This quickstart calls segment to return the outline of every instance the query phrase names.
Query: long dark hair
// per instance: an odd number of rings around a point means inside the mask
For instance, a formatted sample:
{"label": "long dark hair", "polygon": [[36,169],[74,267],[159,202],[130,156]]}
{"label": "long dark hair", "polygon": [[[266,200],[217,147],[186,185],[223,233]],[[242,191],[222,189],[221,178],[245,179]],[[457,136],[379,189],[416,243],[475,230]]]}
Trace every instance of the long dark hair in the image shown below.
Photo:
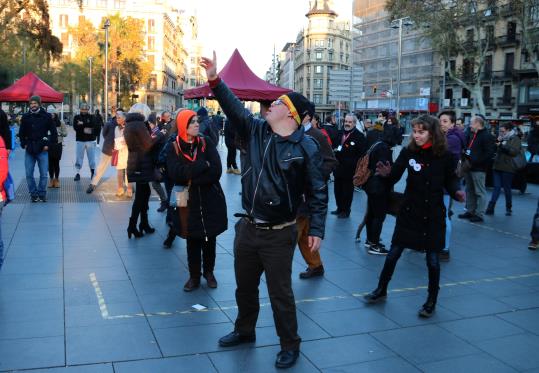
{"label": "long dark hair", "polygon": [[[447,150],[447,144],[445,136],[441,130],[439,122],[437,118],[429,115],[422,115],[412,120],[412,128],[419,126],[423,129],[429,132],[432,143],[432,148],[433,152],[436,156],[440,156],[444,154]],[[408,147],[412,151],[416,152],[420,150],[420,148],[415,142],[412,135]]]}

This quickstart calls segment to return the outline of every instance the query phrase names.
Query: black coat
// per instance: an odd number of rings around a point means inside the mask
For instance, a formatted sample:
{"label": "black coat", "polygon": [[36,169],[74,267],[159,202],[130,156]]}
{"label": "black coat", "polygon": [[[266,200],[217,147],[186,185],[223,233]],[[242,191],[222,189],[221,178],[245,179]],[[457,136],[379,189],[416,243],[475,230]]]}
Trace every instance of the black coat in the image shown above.
{"label": "black coat", "polygon": [[[167,176],[174,185],[188,185],[190,180],[188,206],[188,221],[187,236],[195,238],[208,237],[214,237],[227,230],[227,211],[225,197],[219,181],[222,173],[222,167],[219,155],[213,142],[200,137],[197,146],[197,153],[196,160],[192,162],[183,156],[181,152],[177,154],[174,142],[168,147],[167,162]],[[187,144],[183,143],[182,149],[188,154]],[[177,232],[181,232],[180,227],[174,227]]]}
{"label": "black coat", "polygon": [[529,131],[527,139],[528,149],[529,152],[533,154],[539,154],[539,125],[533,125],[531,130]]}
{"label": "black coat", "polygon": [[115,129],[117,125],[116,117],[112,117],[103,128],[103,136],[102,153],[111,156],[114,149]]}
{"label": "black coat", "polygon": [[[455,194],[459,189],[458,180],[455,174],[455,161],[451,153],[447,151],[441,156],[435,156],[431,149],[424,149],[414,152],[408,148],[403,148],[399,156],[392,167],[388,180],[393,184],[397,182],[407,169],[408,173],[404,195],[404,201],[398,214],[392,240],[392,244],[423,251],[439,251],[445,247],[445,232],[446,226],[445,222],[446,210],[443,202],[444,188],[448,191],[451,197],[455,199]],[[413,164],[419,165],[414,169]]]}
{"label": "black coat", "polygon": [[378,195],[387,195],[391,189],[391,185],[388,179],[378,175],[376,175],[376,164],[380,162],[384,163],[388,162],[392,165],[392,151],[389,143],[382,141],[383,137],[383,133],[380,131],[372,130],[368,132],[367,136],[369,148],[374,145],[375,145],[369,156],[369,160],[368,167],[371,172],[370,176],[363,188],[367,194]]}
{"label": "black coat", "polygon": [[[352,130],[344,143],[342,143],[342,139],[347,136],[345,132],[341,131],[336,144],[334,142],[333,147],[335,150],[335,156],[338,162],[338,164],[334,172],[335,178],[340,178],[352,180],[358,161],[366,152],[366,137],[356,128],[352,129]],[[339,151],[339,146],[341,147]]]}
{"label": "black coat", "polygon": [[124,136],[128,149],[127,176],[129,182],[150,182],[155,180],[155,167],[152,152],[152,148],[155,141],[151,138],[149,130],[142,115],[138,113],[127,114],[126,125],[124,131]]}
{"label": "black coat", "polygon": [[247,113],[243,105],[221,80],[212,89],[213,93],[232,124],[234,130],[246,147],[246,154],[242,161],[243,172],[242,177],[242,206],[251,217],[273,224],[279,224],[296,219],[298,208],[305,196],[311,215],[309,235],[323,238],[327,211],[327,186],[322,171],[322,161],[317,143],[300,128],[285,138],[274,133],[267,121],[257,119]]}
{"label": "black coat", "polygon": [[486,172],[488,168],[492,166],[492,161],[494,157],[496,149],[494,136],[492,136],[486,128],[478,131],[477,134],[470,132],[467,139],[467,145],[466,149],[470,148],[471,171],[477,171]]}
{"label": "black coat", "polygon": [[22,116],[19,132],[21,147],[26,149],[27,152],[31,154],[38,154],[42,152],[44,147],[57,143],[57,131],[51,116],[41,107],[36,113],[29,111]]}
{"label": "black coat", "polygon": [[[95,118],[89,114],[79,114],[74,117],[73,122],[73,128],[76,133],[76,141],[79,142],[95,141],[97,137],[97,131],[100,126],[96,124]],[[80,121],[83,124],[79,124]]]}

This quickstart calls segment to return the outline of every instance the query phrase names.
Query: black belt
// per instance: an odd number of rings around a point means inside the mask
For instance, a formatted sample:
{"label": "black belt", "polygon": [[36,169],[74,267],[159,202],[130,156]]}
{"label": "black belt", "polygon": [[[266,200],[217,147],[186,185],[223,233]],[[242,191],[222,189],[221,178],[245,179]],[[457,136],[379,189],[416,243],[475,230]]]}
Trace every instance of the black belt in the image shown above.
{"label": "black belt", "polygon": [[255,228],[265,230],[280,230],[292,225],[296,224],[296,220],[280,223],[264,223],[256,222],[256,221],[252,216],[245,214],[239,213],[237,213],[233,216],[245,219],[247,222],[255,226]]}

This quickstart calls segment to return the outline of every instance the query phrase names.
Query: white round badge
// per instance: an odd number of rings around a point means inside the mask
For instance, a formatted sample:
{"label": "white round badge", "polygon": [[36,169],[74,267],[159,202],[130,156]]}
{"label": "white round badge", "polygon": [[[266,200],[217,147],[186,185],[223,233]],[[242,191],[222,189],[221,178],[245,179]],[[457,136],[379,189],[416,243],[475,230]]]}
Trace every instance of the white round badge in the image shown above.
{"label": "white round badge", "polygon": [[350,144],[353,146],[356,144],[352,141]]}
{"label": "white round badge", "polygon": [[409,161],[409,165],[412,167],[413,167],[417,164],[416,163],[415,159],[410,159]]}
{"label": "white round badge", "polygon": [[414,171],[419,172],[421,169],[421,165],[417,163],[413,166]]}

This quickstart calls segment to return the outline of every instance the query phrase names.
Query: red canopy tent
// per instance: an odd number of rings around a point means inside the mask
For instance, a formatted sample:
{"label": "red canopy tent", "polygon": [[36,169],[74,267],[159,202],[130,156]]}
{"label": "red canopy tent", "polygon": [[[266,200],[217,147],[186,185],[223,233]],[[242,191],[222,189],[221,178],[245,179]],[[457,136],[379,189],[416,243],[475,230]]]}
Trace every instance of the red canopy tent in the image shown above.
{"label": "red canopy tent", "polygon": [[37,75],[32,72],[29,72],[12,85],[0,91],[0,102],[27,102],[31,97],[36,95],[41,97],[42,102],[53,103],[59,103],[63,102],[64,94],[55,90],[40,79]]}
{"label": "red canopy tent", "polygon": [[[255,75],[248,66],[243,58],[236,48],[231,57],[227,63],[219,73],[220,77],[240,100],[251,101],[272,101],[278,98],[278,97],[292,91],[289,89],[283,88],[266,82]],[[207,83],[191,89],[185,90],[184,95],[185,99],[212,98],[213,94]]]}

